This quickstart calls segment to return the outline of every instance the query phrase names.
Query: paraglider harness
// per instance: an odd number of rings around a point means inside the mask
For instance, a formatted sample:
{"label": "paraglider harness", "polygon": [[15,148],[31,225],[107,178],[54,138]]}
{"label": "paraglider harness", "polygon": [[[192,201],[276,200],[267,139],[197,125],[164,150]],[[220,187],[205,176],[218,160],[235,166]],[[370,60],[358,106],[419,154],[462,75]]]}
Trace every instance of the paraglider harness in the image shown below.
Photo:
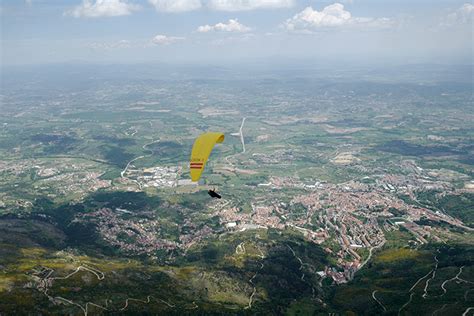
{"label": "paraglider harness", "polygon": [[215,189],[213,190],[208,190],[208,194],[213,198],[216,198],[221,199],[221,195],[219,195],[216,191],[215,193]]}

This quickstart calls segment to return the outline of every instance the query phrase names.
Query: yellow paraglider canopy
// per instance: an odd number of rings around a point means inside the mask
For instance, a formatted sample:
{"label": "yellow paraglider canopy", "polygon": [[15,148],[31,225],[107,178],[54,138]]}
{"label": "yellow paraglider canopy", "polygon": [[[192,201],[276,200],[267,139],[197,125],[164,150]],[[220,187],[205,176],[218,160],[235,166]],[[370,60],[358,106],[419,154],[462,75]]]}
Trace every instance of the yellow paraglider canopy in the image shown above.
{"label": "yellow paraglider canopy", "polygon": [[213,148],[216,143],[222,143],[225,137],[223,133],[213,132],[208,132],[200,135],[195,141],[192,150],[190,161],[190,170],[191,180],[195,182],[199,180],[206,164],[210,154]]}

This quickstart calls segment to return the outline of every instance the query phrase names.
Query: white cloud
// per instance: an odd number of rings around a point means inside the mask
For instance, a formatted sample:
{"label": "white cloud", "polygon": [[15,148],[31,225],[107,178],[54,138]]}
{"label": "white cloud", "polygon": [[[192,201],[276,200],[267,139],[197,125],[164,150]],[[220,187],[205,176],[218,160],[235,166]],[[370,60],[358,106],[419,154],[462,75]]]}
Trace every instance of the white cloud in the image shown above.
{"label": "white cloud", "polygon": [[152,44],[157,45],[168,45],[176,42],[178,41],[186,39],[183,37],[165,36],[167,35],[158,34],[160,35],[156,35],[151,41]]}
{"label": "white cloud", "polygon": [[201,0],[148,0],[150,4],[154,6],[157,11],[166,12],[183,12],[196,10],[201,8],[202,6]]}
{"label": "white cloud", "polygon": [[469,3],[465,3],[465,4],[455,11],[449,14],[442,23],[442,25],[447,26],[451,26],[461,24],[465,24],[472,23],[474,19],[474,5]]}
{"label": "white cloud", "polygon": [[293,7],[295,0],[209,0],[208,7],[214,10],[225,11],[234,11],[253,10],[257,9],[278,8],[284,8]]}
{"label": "white cloud", "polygon": [[129,3],[125,0],[97,0],[93,1],[89,0],[83,0],[82,4],[77,6],[70,10],[65,12],[65,15],[69,15],[77,18],[82,17],[101,17],[122,16],[131,14],[132,12],[140,9],[140,6],[135,4]]}
{"label": "white cloud", "polygon": [[353,26],[383,27],[390,26],[393,22],[387,18],[377,18],[353,17],[350,12],[344,9],[344,5],[339,3],[335,3],[325,7],[320,11],[315,10],[311,7],[307,7],[302,11],[286,21],[283,25],[288,31],[305,31],[307,32],[315,29],[326,28],[332,28],[352,25]]}
{"label": "white cloud", "polygon": [[251,28],[246,26],[242,24],[236,19],[228,19],[230,20],[226,23],[218,23],[214,25],[207,25],[199,26],[197,30],[197,32],[203,33],[212,32],[210,31],[225,32],[233,32],[240,33],[247,32],[251,30]]}

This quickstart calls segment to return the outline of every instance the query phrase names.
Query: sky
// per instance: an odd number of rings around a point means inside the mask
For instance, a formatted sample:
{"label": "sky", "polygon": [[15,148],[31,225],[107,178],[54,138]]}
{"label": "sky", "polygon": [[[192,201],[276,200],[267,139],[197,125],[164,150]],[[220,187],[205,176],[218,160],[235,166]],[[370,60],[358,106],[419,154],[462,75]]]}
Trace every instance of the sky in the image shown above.
{"label": "sky", "polygon": [[160,62],[167,63],[235,63],[258,60],[294,60],[318,62],[391,63],[405,64],[416,63],[473,64],[473,37],[474,1],[449,0],[188,0],[0,0],[1,38],[1,66],[15,65],[76,62],[99,63],[103,64]]}

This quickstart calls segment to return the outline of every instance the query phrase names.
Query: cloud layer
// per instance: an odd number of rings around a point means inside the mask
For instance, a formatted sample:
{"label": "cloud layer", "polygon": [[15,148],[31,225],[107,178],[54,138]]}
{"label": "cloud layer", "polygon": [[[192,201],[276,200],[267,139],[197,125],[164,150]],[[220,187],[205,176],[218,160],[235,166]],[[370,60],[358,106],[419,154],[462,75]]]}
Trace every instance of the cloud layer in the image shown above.
{"label": "cloud layer", "polygon": [[465,4],[455,11],[449,14],[446,18],[443,24],[446,26],[451,26],[455,25],[472,23],[474,20],[474,5],[469,3],[465,3]]}
{"label": "cloud layer", "polygon": [[184,37],[180,37],[168,36],[160,34],[158,35],[156,35],[151,41],[152,44],[157,45],[169,45],[178,41],[186,39]]}
{"label": "cloud layer", "polygon": [[129,3],[125,0],[97,0],[94,2],[90,0],[83,0],[82,4],[77,6],[70,10],[65,12],[65,15],[69,15],[77,18],[82,17],[92,18],[99,17],[103,17],[122,16],[131,14],[132,12],[140,9],[139,5]]}
{"label": "cloud layer", "polygon": [[260,9],[285,8],[292,7],[294,4],[294,0],[210,0],[208,3],[208,7],[214,10],[225,11],[240,11]]}
{"label": "cloud layer", "polygon": [[197,30],[197,32],[204,33],[215,31],[220,32],[233,32],[240,33],[247,32],[251,30],[251,28],[246,26],[242,24],[236,19],[229,19],[227,23],[218,23],[214,25],[207,25],[199,26]]}
{"label": "cloud layer", "polygon": [[94,50],[110,50],[124,48],[130,48],[132,43],[128,40],[118,40],[120,41],[106,42],[97,42],[97,41],[85,44],[87,45],[85,46]]}
{"label": "cloud layer", "polygon": [[344,9],[344,5],[339,3],[335,3],[324,7],[320,12],[309,6],[289,19],[282,25],[289,31],[309,31],[324,28],[332,28],[352,25],[353,26],[363,26],[380,27],[389,26],[391,23],[390,19],[386,18],[377,18],[353,17],[351,13]]}
{"label": "cloud layer", "polygon": [[150,4],[154,6],[157,11],[164,12],[183,12],[196,10],[201,8],[202,6],[201,0],[148,0]]}
{"label": "cloud layer", "polygon": [[295,0],[206,0],[148,0],[148,2],[154,6],[157,11],[162,12],[176,12],[174,13],[198,10],[205,7],[209,9],[219,11],[243,11],[259,9],[288,8],[294,5]]}

